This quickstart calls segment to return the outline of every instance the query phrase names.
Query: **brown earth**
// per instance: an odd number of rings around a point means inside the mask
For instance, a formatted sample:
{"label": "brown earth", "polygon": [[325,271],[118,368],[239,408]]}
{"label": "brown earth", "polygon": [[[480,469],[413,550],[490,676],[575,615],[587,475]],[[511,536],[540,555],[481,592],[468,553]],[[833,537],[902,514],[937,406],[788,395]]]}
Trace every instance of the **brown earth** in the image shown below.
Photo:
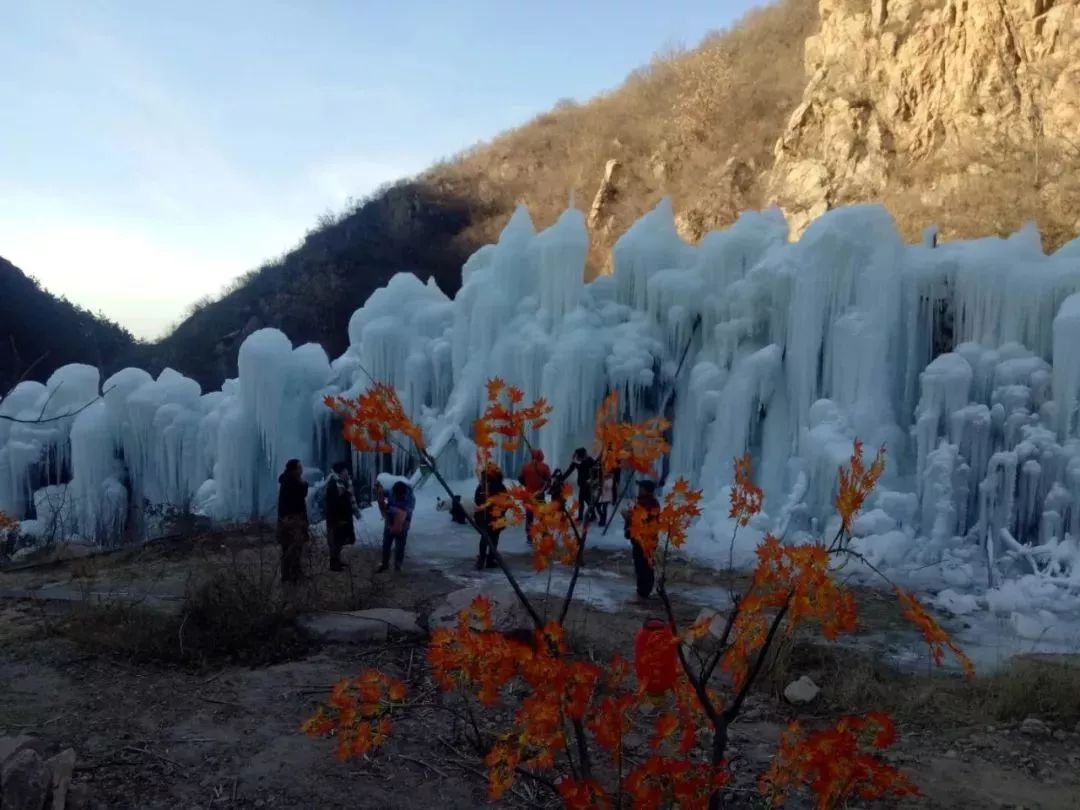
{"label": "brown earth", "polygon": [[[477,807],[486,805],[482,763],[472,749],[454,701],[440,698],[429,677],[422,639],[394,638],[370,645],[284,643],[267,636],[241,654],[180,655],[181,638],[200,644],[182,627],[155,638],[154,614],[189,611],[198,582],[217,575],[242,587],[276,578],[273,547],[252,538],[230,540],[226,550],[218,538],[0,575],[0,588],[9,595],[26,590],[53,593],[53,600],[3,599],[0,611],[0,730],[39,734],[51,748],[75,747],[80,757],[76,776],[104,808],[298,807]],[[890,758],[910,773],[925,795],[909,807],[977,807],[1080,808],[1080,737],[1062,716],[1045,737],[1022,734],[1017,727],[1025,708],[994,703],[990,681],[967,685],[949,676],[902,675],[883,668],[864,653],[827,651],[800,643],[786,645],[762,687],[734,727],[732,764],[738,780],[727,806],[753,806],[753,779],[767,764],[782,726],[795,717],[810,725],[870,707],[886,708],[897,716],[902,735]],[[364,760],[342,764],[333,759],[332,742],[305,738],[298,729],[337,679],[373,665],[408,682],[413,709],[400,719],[386,748]],[[387,606],[415,610],[423,619],[444,595],[461,587],[457,569],[430,569],[419,563],[398,576],[373,577],[369,550],[354,557],[351,575],[318,574],[292,599],[298,609]],[[578,603],[570,616],[574,648],[579,654],[603,661],[615,650],[627,650],[640,623],[655,607],[626,606],[611,614]],[[824,686],[821,699],[797,710],[776,697],[787,681],[807,673]],[[860,593],[863,622],[876,627],[894,621],[896,609],[874,592]],[[527,807],[554,806],[548,789],[522,780],[504,805]],[[673,571],[671,589],[718,580],[717,574],[682,566]],[[644,756],[650,729],[643,724],[628,742],[630,760]],[[625,558],[599,554],[592,564],[625,571]],[[700,608],[676,602],[681,620],[693,620]],[[151,606],[137,604],[150,592],[162,599]],[[179,591],[185,600],[170,608],[167,596]],[[311,570],[324,571],[325,561],[316,553]],[[513,556],[511,566],[525,567],[525,559]],[[56,594],[82,592],[70,600]]]}

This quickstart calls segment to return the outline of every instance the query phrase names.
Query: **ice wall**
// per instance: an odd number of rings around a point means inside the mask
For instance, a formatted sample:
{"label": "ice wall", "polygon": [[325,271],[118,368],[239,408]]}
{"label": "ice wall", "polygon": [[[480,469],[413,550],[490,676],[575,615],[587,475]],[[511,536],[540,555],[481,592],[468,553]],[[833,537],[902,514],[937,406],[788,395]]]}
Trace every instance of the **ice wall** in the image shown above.
{"label": "ice wall", "polygon": [[[662,410],[674,423],[669,474],[687,475],[721,499],[734,456],[750,451],[778,528],[793,537],[828,520],[839,466],[847,461],[854,437],[888,450],[888,472],[861,533],[888,532],[891,559],[903,556],[899,536],[909,537],[909,555],[930,563],[959,549],[984,561],[990,575],[1021,569],[1080,579],[1075,552],[1080,512],[1080,241],[1046,256],[1032,227],[1006,239],[905,245],[884,208],[856,205],[826,213],[794,244],[779,211],[746,212],[730,227],[688,246],[676,232],[670,202],[662,201],[615,243],[612,275],[583,283],[589,236],[582,213],[572,209],[539,233],[524,207],[516,211],[496,243],[482,248],[463,266],[461,290],[452,298],[410,273],[396,276],[358,308],[349,323],[349,350],[331,362],[317,345],[295,347],[276,329],[250,335],[239,351],[239,376],[211,394],[169,369],[156,378],[130,368],[99,385],[95,369],[61,368],[45,386],[24,382],[0,402],[0,413],[23,421],[0,423],[0,509],[39,521],[36,493],[64,494],[76,532],[99,538],[116,535],[129,504],[163,503],[224,519],[245,519],[272,511],[278,472],[288,458],[299,458],[317,474],[348,452],[323,396],[361,393],[374,379],[394,385],[448,475],[467,474],[472,460],[471,426],[481,409],[485,381],[495,375],[554,405],[553,420],[537,440],[554,466],[565,466],[574,447],[589,443],[596,408],[608,391],[619,390],[626,418],[640,419]],[[411,459],[399,453],[391,459],[354,458],[360,471],[410,473]],[[502,459],[513,474],[522,458]],[[40,501],[54,519],[61,512]]]}

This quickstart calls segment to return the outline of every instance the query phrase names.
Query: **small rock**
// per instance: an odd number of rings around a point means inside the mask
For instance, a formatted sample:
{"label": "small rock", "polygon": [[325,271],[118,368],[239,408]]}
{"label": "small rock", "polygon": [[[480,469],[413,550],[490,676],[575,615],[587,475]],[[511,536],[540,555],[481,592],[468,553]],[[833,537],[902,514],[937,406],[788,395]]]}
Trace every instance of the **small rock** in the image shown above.
{"label": "small rock", "polygon": [[43,760],[38,752],[30,748],[25,748],[7,759],[0,773],[0,806],[14,810],[43,810],[50,786],[50,776]]}
{"label": "small rock", "polygon": [[798,705],[807,704],[815,700],[821,690],[814,681],[807,676],[802,676],[798,679],[788,684],[784,691],[784,696],[790,703]]}
{"label": "small rock", "polygon": [[357,618],[347,613],[314,613],[300,616],[297,623],[303,631],[313,638],[323,641],[356,643],[385,641],[388,636],[389,625],[383,621]]}
{"label": "small rock", "polygon": [[26,735],[20,735],[16,736],[4,736],[0,737],[0,764],[3,764],[6,760],[25,749],[30,749],[35,751],[40,755],[43,751],[40,741],[33,737]]}
{"label": "small rock", "polygon": [[707,608],[705,608],[700,611],[695,623],[709,619],[709,633],[713,638],[718,640],[722,637],[724,628],[726,623],[726,617],[717,611]]}
{"label": "small rock", "polygon": [[1045,737],[1050,735],[1050,728],[1041,720],[1034,717],[1028,717],[1020,724],[1020,732],[1029,736]]}
{"label": "small rock", "polygon": [[992,734],[996,732],[996,727],[992,725],[987,725],[986,728],[987,733],[991,733]]}
{"label": "small rock", "polygon": [[955,759],[959,756],[957,750],[950,749],[945,753],[944,757],[951,759]]}
{"label": "small rock", "polygon": [[1053,736],[1055,740],[1062,741],[1066,740],[1068,738],[1068,734],[1062,729],[1058,729],[1053,732]]}
{"label": "small rock", "polygon": [[65,810],[68,792],[76,761],[76,754],[74,750],[69,748],[46,761],[46,766],[50,772],[51,778],[52,810]]}

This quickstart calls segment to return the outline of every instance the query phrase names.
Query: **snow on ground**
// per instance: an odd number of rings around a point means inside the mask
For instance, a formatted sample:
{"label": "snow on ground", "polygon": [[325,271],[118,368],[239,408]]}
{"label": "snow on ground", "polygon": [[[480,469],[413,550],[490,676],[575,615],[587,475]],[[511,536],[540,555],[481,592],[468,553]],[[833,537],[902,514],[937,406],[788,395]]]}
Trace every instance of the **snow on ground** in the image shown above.
{"label": "snow on ground", "polygon": [[[943,588],[940,572],[913,570],[896,576],[897,583],[913,589],[929,604],[944,614],[944,623],[981,673],[992,672],[1007,663],[1012,656],[1033,653],[1075,653],[1080,650],[1080,615],[1072,611],[1068,591],[1031,575],[988,591],[969,581],[969,590]],[[482,590],[506,590],[505,579],[497,572],[478,572],[471,569],[479,548],[477,534],[470,526],[453,523],[447,512],[437,511],[436,499],[444,495],[436,481],[429,480],[417,491],[417,504],[407,546],[407,564],[440,568],[455,582]],[[679,585],[678,598],[704,608],[723,609],[730,603],[730,592],[724,585],[734,524],[715,507],[692,529],[680,556],[717,574],[714,585]],[[598,527],[591,530],[587,548],[626,553],[625,564],[621,572],[598,568],[586,561],[576,588],[577,598],[599,610],[613,612],[625,609],[635,595],[628,541],[623,536],[621,520],[617,520],[606,535]],[[857,646],[874,648],[899,667],[913,669],[927,667],[926,649],[913,627],[904,624],[843,640]],[[559,566],[538,574],[518,557],[514,572],[526,594],[565,593],[570,571]],[[737,531],[734,558],[737,570],[752,568],[755,548],[765,532],[752,525]],[[359,542],[376,546],[381,542],[382,522],[376,507],[363,512]],[[522,526],[505,529],[499,548],[509,556],[529,554]],[[854,564],[839,571],[839,575],[861,584],[881,585],[879,576]],[[468,496],[476,486],[475,479],[451,482],[453,491]],[[955,662],[947,660],[946,667],[955,668]]]}

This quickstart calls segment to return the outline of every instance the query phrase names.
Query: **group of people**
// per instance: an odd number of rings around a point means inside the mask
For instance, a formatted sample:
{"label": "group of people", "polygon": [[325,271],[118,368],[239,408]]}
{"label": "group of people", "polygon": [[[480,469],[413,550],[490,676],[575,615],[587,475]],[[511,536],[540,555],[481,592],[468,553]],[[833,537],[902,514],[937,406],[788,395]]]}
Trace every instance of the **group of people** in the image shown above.
{"label": "group of people", "polygon": [[[577,448],[567,469],[550,470],[542,451],[533,449],[518,478],[536,504],[551,499],[562,503],[564,483],[576,473],[579,523],[596,521],[603,528],[615,516],[610,513],[617,501],[621,476],[619,469],[607,474],[585,448]],[[302,462],[292,458],[279,478],[278,517],[278,540],[281,547],[281,577],[285,584],[301,581],[303,548],[310,538],[307,505],[308,483],[304,480]],[[325,485],[325,511],[331,571],[342,571],[346,567],[341,558],[342,549],[356,542],[354,519],[360,515],[347,462],[337,462]],[[392,561],[396,572],[401,570],[415,504],[413,492],[404,481],[396,481],[388,494],[378,485],[375,496],[383,519],[382,558],[376,573],[386,572]],[[481,534],[476,569],[499,568],[498,545],[502,533],[501,516],[492,500],[507,489],[502,470],[492,463],[482,472],[474,496],[474,519]],[[655,580],[653,569],[638,540],[633,537],[631,514],[636,505],[651,515],[659,513],[655,482],[640,480],[635,502],[623,509],[624,535],[631,543],[638,597],[644,599],[651,595]],[[535,519],[533,509],[525,509],[526,536],[531,544],[530,531]]]}
{"label": "group of people", "polygon": [[[301,581],[303,548],[310,538],[307,498],[309,483],[303,479],[303,465],[297,458],[288,461],[279,479],[278,512],[278,541],[281,548],[281,578],[284,583],[295,583]],[[330,570],[336,572],[346,570],[341,557],[342,549],[356,543],[355,519],[361,515],[353,489],[349,465],[343,461],[334,464],[325,489],[325,511]],[[415,498],[410,487],[402,481],[396,481],[387,494],[380,485],[376,492],[378,506],[383,517],[382,558],[377,573],[388,570],[392,557],[395,570],[400,571],[404,560],[405,547],[415,505]]]}
{"label": "group of people", "polygon": [[[605,473],[597,461],[583,448],[577,448],[566,470],[550,470],[542,450],[534,449],[520,471],[519,482],[530,494],[534,503],[543,503],[549,498],[562,502],[565,481],[575,474],[578,493],[578,523],[596,521],[601,528],[607,526],[619,492],[621,469]],[[492,497],[506,491],[503,473],[496,465],[489,465],[480,478],[474,497],[476,522],[481,531],[480,547],[476,565],[477,570],[499,567],[493,551],[497,551],[502,529],[497,523],[501,517],[490,504]],[[656,582],[653,568],[638,540],[633,537],[631,515],[635,507],[644,508],[649,515],[658,514],[660,506],[656,498],[656,484],[649,480],[640,480],[635,502],[622,509],[625,537],[631,542],[637,591],[639,599],[648,599]],[[525,518],[527,542],[532,543],[530,531],[535,519],[534,510],[526,508]]]}

